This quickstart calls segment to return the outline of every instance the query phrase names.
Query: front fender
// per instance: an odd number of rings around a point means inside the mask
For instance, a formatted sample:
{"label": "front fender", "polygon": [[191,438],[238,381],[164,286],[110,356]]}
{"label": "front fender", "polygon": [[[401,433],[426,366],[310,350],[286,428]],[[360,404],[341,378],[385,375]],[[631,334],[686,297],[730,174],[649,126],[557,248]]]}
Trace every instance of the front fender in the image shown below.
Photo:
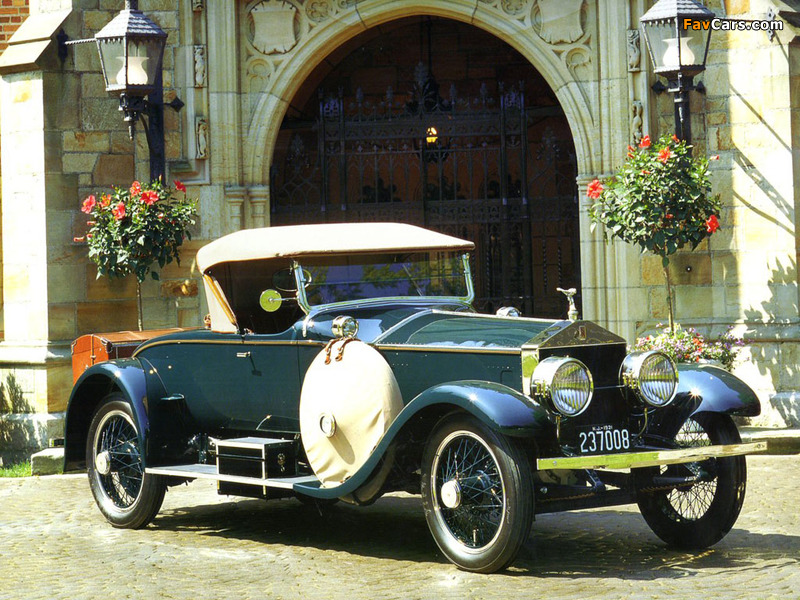
{"label": "front fender", "polygon": [[93,416],[103,398],[114,391],[119,391],[130,405],[139,427],[140,441],[145,448],[150,429],[147,402],[147,382],[144,370],[138,359],[119,359],[93,365],[84,372],[73,387],[68,405],[65,426],[65,471],[80,468],[85,458],[86,443],[89,427]]}
{"label": "front fender", "polygon": [[706,412],[723,414],[733,416],[745,416],[750,417],[759,415],[761,410],[760,403],[754,391],[742,380],[721,368],[712,365],[693,363],[678,363],[679,383],[675,398],[669,406],[654,412],[648,427],[649,433],[668,439],[672,439],[686,420],[693,415]]}
{"label": "front fender", "polygon": [[[406,425],[416,416],[424,416],[428,409],[442,408],[447,412],[457,409],[461,409],[473,415],[490,427],[505,435],[517,437],[532,437],[553,434],[555,426],[546,410],[518,391],[498,383],[467,380],[436,385],[422,392],[406,405],[388,429],[365,464],[343,484],[332,488],[320,488],[314,485],[295,484],[294,489],[301,493],[320,498],[334,498],[352,493],[365,483],[374,470],[389,447]],[[443,412],[435,410],[426,416],[439,415]]]}
{"label": "front fender", "polygon": [[470,413],[492,428],[505,435],[516,437],[532,437],[541,432],[553,429],[554,425],[546,409],[518,391],[501,384],[484,381],[457,381],[434,386],[422,392],[404,408],[403,413],[412,409],[414,414],[429,406],[440,404],[458,407]]}
{"label": "front fender", "polygon": [[753,417],[759,415],[761,411],[760,403],[756,394],[745,382],[722,368],[707,364],[687,363],[678,365],[679,377],[678,394],[684,394],[700,400],[691,414],[703,412],[713,412],[730,415]]}

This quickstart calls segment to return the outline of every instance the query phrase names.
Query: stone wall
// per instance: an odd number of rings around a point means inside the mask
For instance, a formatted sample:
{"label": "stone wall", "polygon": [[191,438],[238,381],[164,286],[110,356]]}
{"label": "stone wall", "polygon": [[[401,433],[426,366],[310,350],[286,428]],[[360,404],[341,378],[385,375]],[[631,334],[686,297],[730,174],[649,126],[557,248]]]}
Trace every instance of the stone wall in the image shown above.
{"label": "stone wall", "polygon": [[[798,299],[796,214],[797,174],[795,153],[798,131],[796,86],[798,62],[793,30],[788,25],[771,39],[765,31],[713,31],[706,71],[696,78],[704,83],[705,93],[692,93],[692,132],[696,153],[720,159],[710,163],[714,191],[722,196],[721,229],[692,252],[681,252],[671,261],[671,278],[676,284],[675,316],[685,327],[695,327],[706,335],[719,336],[730,328],[747,342],[735,372],[756,389],[762,399],[772,401],[758,422],[768,424],[800,423],[800,416],[794,390],[800,390],[800,372],[797,366],[800,325]],[[667,322],[667,308],[661,264],[657,257],[642,256],[640,270],[649,316],[646,321],[637,323],[637,332],[649,330],[659,321]],[[748,19],[763,19],[774,4],[766,0],[708,3],[719,15]],[[657,131],[672,131],[674,124],[672,96],[664,94],[656,97]]]}

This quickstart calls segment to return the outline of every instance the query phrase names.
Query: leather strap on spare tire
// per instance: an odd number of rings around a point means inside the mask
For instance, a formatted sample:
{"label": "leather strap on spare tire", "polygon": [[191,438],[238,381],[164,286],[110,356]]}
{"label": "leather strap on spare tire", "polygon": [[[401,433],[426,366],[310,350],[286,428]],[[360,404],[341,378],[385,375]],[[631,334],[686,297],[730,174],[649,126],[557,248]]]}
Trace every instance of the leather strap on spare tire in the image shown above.
{"label": "leather strap on spare tire", "polygon": [[[362,467],[403,406],[400,389],[388,363],[374,348],[358,340],[344,339],[333,342],[314,359],[305,376],[301,393],[299,411],[302,442],[310,465],[323,487],[331,488],[341,484]],[[368,482],[370,488],[380,487],[390,469],[378,469],[377,475],[382,478],[380,482],[372,480]]]}

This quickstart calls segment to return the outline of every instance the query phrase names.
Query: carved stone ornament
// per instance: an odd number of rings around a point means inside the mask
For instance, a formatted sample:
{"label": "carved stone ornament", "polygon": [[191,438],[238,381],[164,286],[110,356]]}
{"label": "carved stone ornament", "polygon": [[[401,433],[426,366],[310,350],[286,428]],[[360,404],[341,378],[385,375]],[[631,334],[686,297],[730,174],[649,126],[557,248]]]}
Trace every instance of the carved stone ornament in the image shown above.
{"label": "carved stone ornament", "polygon": [[641,56],[640,33],[638,29],[627,30],[627,47],[628,69],[629,72],[636,72],[640,70]]}
{"label": "carved stone ornament", "polygon": [[204,45],[195,45],[193,49],[194,65],[194,87],[206,87],[207,74],[206,49]]}
{"label": "carved stone ornament", "polygon": [[295,31],[295,20],[297,9],[291,5],[281,0],[264,0],[253,8],[250,13],[253,20],[254,29],[253,46],[259,51],[265,54],[282,53],[288,52],[297,42]]}
{"label": "carved stone ornament", "polygon": [[204,159],[208,158],[208,146],[209,138],[208,123],[206,118],[201,116],[197,116],[195,122],[196,135],[195,156],[198,159]]}
{"label": "carved stone ornament", "polygon": [[321,22],[327,19],[330,15],[330,8],[328,2],[325,0],[313,0],[305,5],[306,13],[311,20],[315,22]]}
{"label": "carved stone ornament", "polygon": [[192,10],[195,12],[200,12],[204,10],[204,8],[205,0],[192,0]]}
{"label": "carved stone ornament", "polygon": [[528,4],[528,0],[502,0],[501,3],[502,9],[508,14],[513,16],[522,13],[525,8]]}
{"label": "carved stone ornament", "polygon": [[566,42],[571,43],[581,38],[584,32],[581,22],[581,11],[584,0],[538,0],[541,23],[541,29],[538,33],[543,40],[551,44]]}
{"label": "carved stone ornament", "polygon": [[631,122],[630,126],[633,145],[635,146],[639,144],[643,136],[643,105],[641,101],[635,99],[631,106]]}

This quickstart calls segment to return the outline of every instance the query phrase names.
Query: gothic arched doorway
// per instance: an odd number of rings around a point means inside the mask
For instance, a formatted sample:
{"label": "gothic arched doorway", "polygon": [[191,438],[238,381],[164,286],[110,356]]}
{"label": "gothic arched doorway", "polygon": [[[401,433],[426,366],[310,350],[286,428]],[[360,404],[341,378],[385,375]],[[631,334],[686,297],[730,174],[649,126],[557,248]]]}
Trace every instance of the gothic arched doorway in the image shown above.
{"label": "gothic arched doorway", "polygon": [[414,16],[392,22],[358,36],[329,56],[308,78],[294,98],[277,140],[270,173],[272,225],[346,221],[399,221],[417,224],[472,240],[477,244],[472,263],[479,310],[491,311],[503,305],[516,305],[527,315],[563,317],[566,303],[555,287],[580,287],[579,234],[575,152],[567,120],[553,92],[534,68],[518,52],[486,32],[452,20]]}

